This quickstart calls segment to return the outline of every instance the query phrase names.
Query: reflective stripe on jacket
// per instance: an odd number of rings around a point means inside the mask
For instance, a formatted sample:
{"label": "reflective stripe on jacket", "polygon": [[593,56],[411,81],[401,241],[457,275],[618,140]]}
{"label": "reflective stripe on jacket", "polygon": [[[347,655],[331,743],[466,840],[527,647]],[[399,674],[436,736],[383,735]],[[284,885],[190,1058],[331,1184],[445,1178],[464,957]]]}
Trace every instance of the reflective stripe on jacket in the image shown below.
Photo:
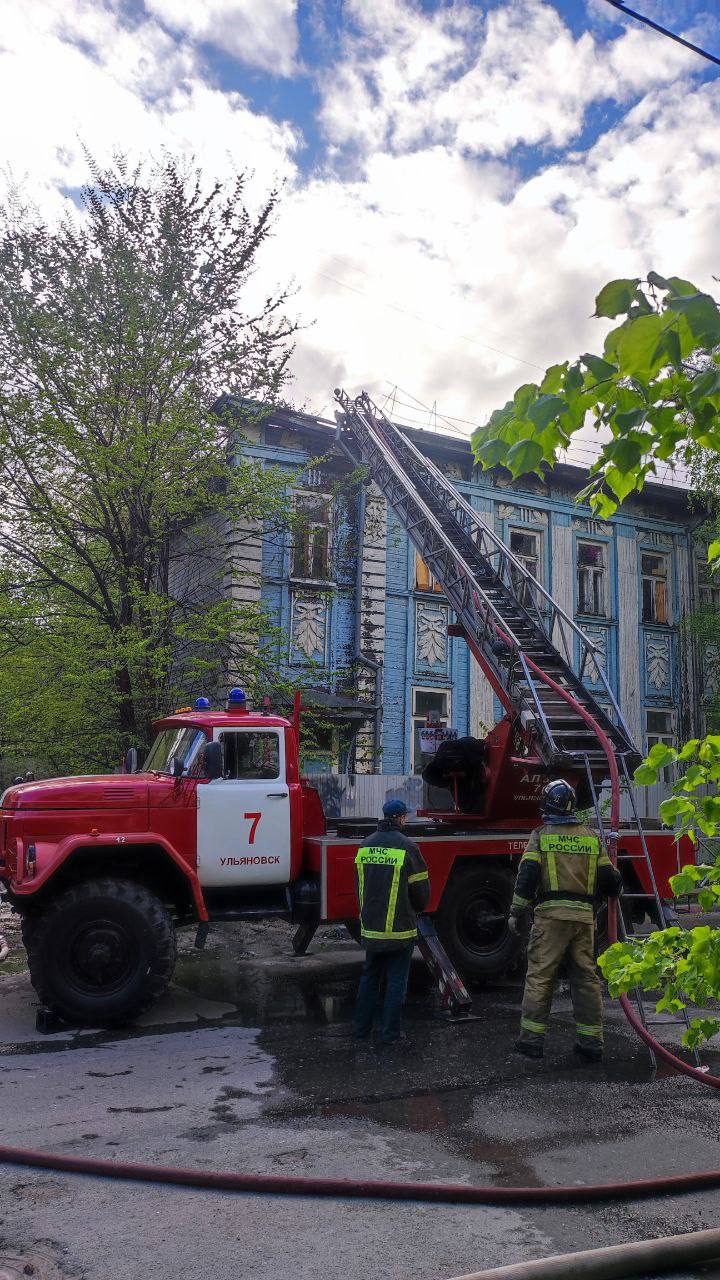
{"label": "reflective stripe on jacket", "polygon": [[395,824],[384,821],[358,851],[355,860],[357,889],[360,912],[362,942],[370,949],[396,949],[410,944],[417,935],[416,912],[424,909],[429,899],[429,884],[427,867],[417,846],[405,836]]}
{"label": "reflective stripe on jacket", "polygon": [[571,921],[593,920],[593,905],[598,898],[618,895],[622,879],[603,850],[598,836],[583,824],[552,824],[548,823],[532,832],[521,861],[510,911],[517,915],[533,904],[547,918]]}

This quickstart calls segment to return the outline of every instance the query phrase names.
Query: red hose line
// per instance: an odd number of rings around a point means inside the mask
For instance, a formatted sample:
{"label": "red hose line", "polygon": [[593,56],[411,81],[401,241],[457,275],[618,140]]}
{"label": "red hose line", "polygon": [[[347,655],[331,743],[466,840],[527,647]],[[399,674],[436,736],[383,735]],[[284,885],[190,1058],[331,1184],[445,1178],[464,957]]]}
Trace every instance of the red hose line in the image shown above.
{"label": "red hose line", "polygon": [[[377,1180],[319,1179],[245,1174],[119,1162],[0,1146],[0,1163],[115,1179],[249,1194],[418,1201],[459,1204],[549,1204],[642,1198],[666,1194],[681,1194],[720,1186],[720,1169],[648,1179],[599,1184],[544,1187],[505,1187],[413,1182],[401,1183]],[[610,740],[591,715],[562,687],[526,656],[528,667],[580,714],[599,739],[608,760],[612,788],[610,854],[616,861],[616,839],[619,820],[619,775]],[[720,1078],[690,1066],[659,1044],[646,1029],[624,995],[619,1000],[631,1027],[659,1056],[677,1071],[713,1088],[720,1088]],[[617,940],[615,909],[609,909],[609,930],[611,941]],[[497,627],[497,634],[510,646],[509,638]]]}
{"label": "red hose line", "polygon": [[[525,656],[526,663],[552,690],[560,695],[582,718],[595,733],[607,757],[611,782],[611,829],[608,841],[609,853],[614,865],[617,860],[617,836],[620,806],[618,769],[611,743],[602,729],[589,712],[566,690],[549,676],[529,658]],[[688,1064],[663,1046],[655,1039],[643,1024],[627,996],[621,995],[619,999],[624,1015],[637,1035],[651,1048],[655,1055],[670,1065],[674,1070],[691,1078],[708,1087],[720,1089],[720,1077]],[[617,919],[615,902],[608,902],[608,932],[611,942],[617,942]],[[498,631],[502,639],[510,646],[509,637]]]}
{"label": "red hose line", "polygon": [[316,1178],[245,1174],[114,1161],[0,1146],[0,1163],[120,1180],[240,1193],[337,1198],[376,1199],[459,1204],[551,1204],[651,1197],[661,1194],[679,1194],[720,1187],[720,1169],[659,1178],[600,1184],[540,1187],[508,1187],[422,1182],[397,1182],[378,1180]]}

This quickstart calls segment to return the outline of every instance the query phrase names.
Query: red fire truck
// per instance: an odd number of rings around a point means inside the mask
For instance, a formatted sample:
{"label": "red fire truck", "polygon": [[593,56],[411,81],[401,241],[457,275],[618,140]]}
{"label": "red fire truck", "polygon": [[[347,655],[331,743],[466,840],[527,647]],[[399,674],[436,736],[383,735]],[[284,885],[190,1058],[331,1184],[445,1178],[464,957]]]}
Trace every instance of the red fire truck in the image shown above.
{"label": "red fire truck", "polygon": [[[298,721],[247,709],[243,693],[235,689],[224,711],[211,710],[206,700],[157,722],[156,736],[142,771],[105,776],[63,778],[12,785],[0,799],[0,876],[13,907],[20,913],[32,981],[43,1004],[70,1022],[98,1024],[130,1020],[160,995],[174,971],[176,926],[195,922],[200,946],[213,922],[275,915],[297,924],[296,949],[304,949],[318,923],[343,921],[357,931],[354,860],[363,830],[328,832],[319,794],[299,775]],[[586,665],[595,661],[592,645],[409,439],[362,397],[352,402],[341,394],[340,445],[369,468],[456,610],[453,634],[464,637],[507,712],[475,753],[473,803],[419,815],[416,836],[430,871],[431,912],[445,949],[467,979],[480,979],[504,971],[517,951],[506,921],[516,866],[530,831],[539,821],[538,796],[548,777],[561,774],[580,787],[601,831],[606,829],[599,793],[608,767],[593,726],[611,743],[633,804],[628,768],[639,758],[599,662],[596,681],[604,682],[602,702],[586,685]],[[637,822],[617,832],[618,859],[629,891],[626,910],[633,916],[653,915],[662,927],[662,898],[669,895],[668,877],[693,855],[668,833],[643,831]],[[445,781],[459,793],[457,773]]]}

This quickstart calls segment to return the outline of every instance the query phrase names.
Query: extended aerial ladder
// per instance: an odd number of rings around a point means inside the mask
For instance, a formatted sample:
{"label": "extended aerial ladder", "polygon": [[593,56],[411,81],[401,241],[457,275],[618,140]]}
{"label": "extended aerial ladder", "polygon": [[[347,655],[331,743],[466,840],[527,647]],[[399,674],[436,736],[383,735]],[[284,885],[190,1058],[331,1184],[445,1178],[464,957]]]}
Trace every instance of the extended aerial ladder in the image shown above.
{"label": "extended aerial ladder", "polygon": [[[625,900],[643,899],[660,929],[668,925],[667,911],[660,896],[631,783],[632,771],[641,758],[606,675],[603,655],[453,485],[399,428],[363,393],[353,399],[337,388],[337,442],[355,465],[365,465],[456,613],[453,634],[462,634],[504,708],[528,759],[548,772],[568,770],[576,777],[585,777],[601,840],[614,859],[644,862],[651,892],[626,892]],[[640,840],[638,854],[617,852],[620,788],[625,793]],[[613,786],[609,829],[601,810],[600,793],[609,776]],[[632,936],[634,911],[627,920],[617,911],[617,925],[622,937]],[[635,993],[642,1029],[652,1025],[639,992]],[[676,1022],[689,1025],[684,1009]],[[598,691],[597,695],[586,686],[588,676]]]}

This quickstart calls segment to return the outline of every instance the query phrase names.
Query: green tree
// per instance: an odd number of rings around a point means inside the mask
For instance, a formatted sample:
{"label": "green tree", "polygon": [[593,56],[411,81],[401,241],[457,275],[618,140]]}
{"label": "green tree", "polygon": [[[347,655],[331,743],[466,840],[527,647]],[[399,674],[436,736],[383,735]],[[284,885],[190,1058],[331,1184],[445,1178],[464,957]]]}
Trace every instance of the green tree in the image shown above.
{"label": "green tree", "polygon": [[0,657],[0,750],[13,760],[42,756],[52,768],[107,767],[130,744],[146,747],[152,718],[194,688],[211,686],[228,673],[242,673],[252,687],[279,682],[271,637],[261,610],[237,605],[228,589],[227,532],[232,529],[236,552],[259,524],[280,530],[288,525],[287,477],[242,455],[243,435],[283,394],[295,325],[287,316],[288,288],[263,293],[250,283],[273,226],[278,194],[272,191],[255,213],[247,207],[245,176],[207,186],[200,172],[186,170],[175,159],[133,168],[121,157],[106,169],[92,163],[78,213],[53,226],[12,200],[0,209]]}
{"label": "green tree", "polygon": [[[718,525],[720,478],[717,461],[720,450],[720,307],[715,299],[686,280],[650,272],[646,278],[611,280],[597,295],[595,316],[622,321],[606,335],[602,355],[585,353],[576,360],[550,366],[541,382],[526,384],[473,435],[474,454],[482,467],[505,466],[515,477],[528,473],[542,474],[588,422],[597,430],[600,453],[578,498],[602,518],[609,518],[623,500],[657,474],[658,464],[685,465],[710,508],[708,561],[711,578],[720,564],[720,531]],[[599,960],[613,996],[639,987],[660,993],[657,1009],[677,1010],[689,1003],[701,1004],[720,998],[720,931],[705,926],[690,930],[670,929],[651,934],[647,939],[612,945]],[[697,841],[698,832],[710,837],[720,832],[720,735],[710,734],[678,749],[656,745],[634,775],[637,785],[653,785],[669,765],[680,773],[660,811],[664,822]],[[720,901],[720,865],[687,866],[670,883],[677,897],[697,891],[701,907],[715,909]],[[711,607],[699,610],[688,629],[706,645],[718,637],[717,611]],[[694,1018],[685,1042],[695,1046],[720,1029],[720,1020]]]}

